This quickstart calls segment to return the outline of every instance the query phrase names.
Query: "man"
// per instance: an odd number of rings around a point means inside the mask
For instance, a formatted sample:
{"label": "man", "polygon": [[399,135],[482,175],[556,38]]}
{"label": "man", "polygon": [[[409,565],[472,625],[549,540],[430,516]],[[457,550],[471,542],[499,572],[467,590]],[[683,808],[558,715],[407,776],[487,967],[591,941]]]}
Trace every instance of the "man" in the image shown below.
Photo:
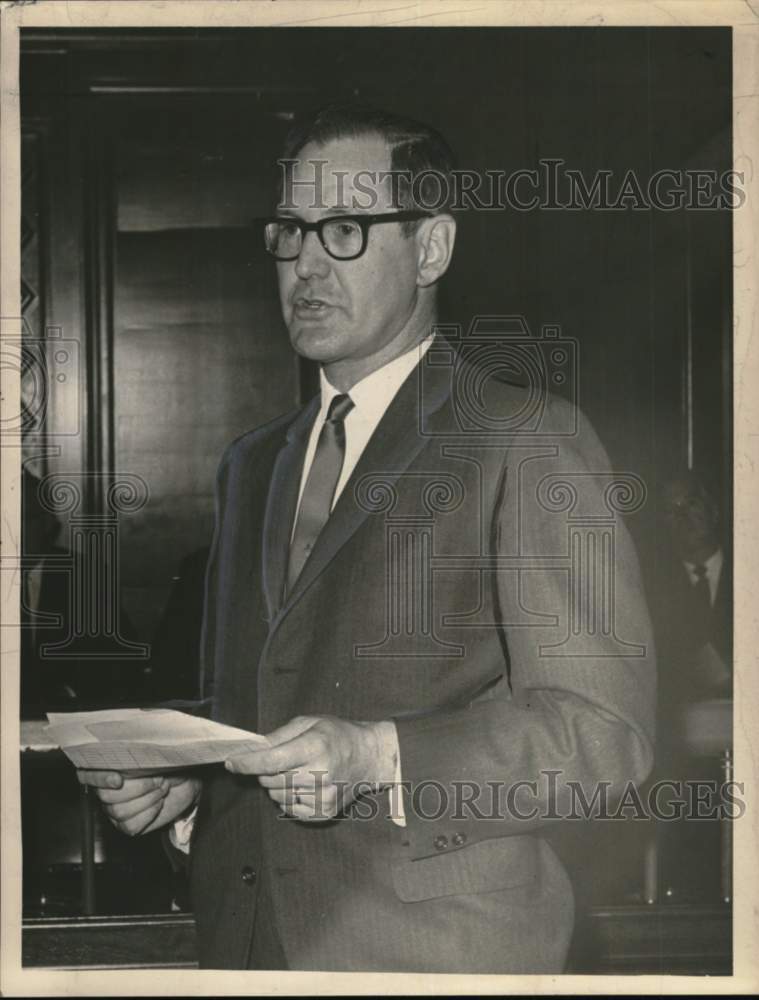
{"label": "man", "polygon": [[730,616],[731,594],[731,566],[720,536],[718,506],[698,475],[691,470],[670,479],[663,488],[663,505],[666,528],[671,542],[673,562],[663,593],[668,622],[665,629],[667,649],[672,658],[670,670],[677,675],[680,698],[684,699],[731,694],[732,666]]}
{"label": "man", "polygon": [[[283,314],[295,351],[321,365],[321,397],[234,442],[222,461],[218,483],[218,520],[208,574],[203,646],[204,690],[216,719],[267,734],[271,747],[236,757],[199,778],[137,779],[81,774],[97,786],[112,820],[129,834],[144,832],[176,821],[171,837],[181,848],[190,824],[189,863],[201,963],[212,967],[461,972],[560,972],[573,925],[572,890],[559,860],[540,835],[545,819],[566,804],[570,781],[589,791],[600,780],[619,790],[627,781],[644,779],[651,765],[654,679],[647,614],[641,598],[636,559],[624,527],[616,525],[612,570],[617,604],[589,638],[568,632],[567,513],[556,510],[555,474],[573,477],[578,503],[597,507],[608,462],[593,432],[565,402],[482,376],[498,354],[497,342],[482,344],[462,362],[437,333],[437,289],[453,253],[456,221],[436,199],[454,166],[448,146],[434,129],[380,112],[351,107],[326,109],[312,117],[290,141],[278,214],[264,226],[267,248],[275,256]],[[475,419],[487,396],[487,419]]]}
{"label": "man", "polygon": [[[717,788],[724,779],[719,754],[696,753],[686,734],[694,725],[687,722],[689,710],[699,703],[713,720],[725,719],[724,702],[732,697],[732,570],[730,554],[722,542],[718,505],[698,473],[684,469],[664,483],[661,494],[664,530],[669,543],[660,569],[654,622],[659,664],[659,684],[656,777],[671,781],[713,783]],[[683,819],[658,825],[658,860],[664,892],[676,902],[703,902],[721,898],[720,876],[721,824],[715,819]],[[715,721],[700,735],[713,741],[719,730]],[[732,744],[732,735],[727,728],[722,734],[725,749]]]}

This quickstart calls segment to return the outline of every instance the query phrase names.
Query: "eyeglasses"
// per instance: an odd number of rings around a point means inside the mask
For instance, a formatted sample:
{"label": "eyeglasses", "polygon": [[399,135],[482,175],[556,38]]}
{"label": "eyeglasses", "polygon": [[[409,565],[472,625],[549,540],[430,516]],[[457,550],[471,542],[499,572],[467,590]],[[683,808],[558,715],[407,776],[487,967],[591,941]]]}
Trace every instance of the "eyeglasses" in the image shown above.
{"label": "eyeglasses", "polygon": [[301,251],[306,232],[316,232],[323,247],[331,257],[341,260],[352,260],[361,256],[366,249],[369,228],[373,225],[384,223],[398,223],[412,221],[431,216],[431,212],[416,210],[406,210],[382,214],[344,215],[325,218],[313,223],[309,223],[297,218],[274,217],[256,220],[257,224],[264,226],[265,249],[278,261],[291,261],[297,259]]}

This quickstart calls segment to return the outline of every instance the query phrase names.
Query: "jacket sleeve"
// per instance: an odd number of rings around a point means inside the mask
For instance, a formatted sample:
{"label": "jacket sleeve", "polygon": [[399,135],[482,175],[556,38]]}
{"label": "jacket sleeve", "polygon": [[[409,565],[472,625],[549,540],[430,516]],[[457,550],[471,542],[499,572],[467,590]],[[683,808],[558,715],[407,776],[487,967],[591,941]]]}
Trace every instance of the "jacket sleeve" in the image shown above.
{"label": "jacket sleeve", "polygon": [[493,506],[493,555],[517,558],[516,564],[500,562],[492,576],[493,597],[503,635],[504,675],[500,682],[465,707],[397,721],[408,839],[412,859],[443,853],[487,838],[526,834],[551,821],[564,817],[598,794],[612,804],[631,786],[644,781],[652,767],[655,708],[655,666],[651,627],[643,594],[637,558],[628,531],[615,511],[611,471],[604,451],[590,425],[582,417],[578,434],[528,449],[507,449],[497,502]]}

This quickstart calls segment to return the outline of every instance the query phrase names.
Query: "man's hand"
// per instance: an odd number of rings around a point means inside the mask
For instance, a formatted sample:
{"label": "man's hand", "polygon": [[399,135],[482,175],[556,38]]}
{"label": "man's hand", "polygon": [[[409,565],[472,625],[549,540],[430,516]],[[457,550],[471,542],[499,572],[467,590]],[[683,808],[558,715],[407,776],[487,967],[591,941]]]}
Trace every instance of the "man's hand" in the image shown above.
{"label": "man's hand", "polygon": [[334,817],[359,795],[392,783],[395,778],[397,739],[393,722],[366,723],[343,720],[332,717],[297,717],[268,735],[269,747],[230,757],[224,764],[229,771],[240,774],[256,775],[271,797],[288,814],[302,820],[322,820]]}
{"label": "man's hand", "polygon": [[117,771],[77,770],[78,782],[96,789],[105,811],[114,826],[122,832],[131,836],[148,833],[170,823],[192,807],[199,797],[201,785],[199,778],[182,775],[128,778]]}

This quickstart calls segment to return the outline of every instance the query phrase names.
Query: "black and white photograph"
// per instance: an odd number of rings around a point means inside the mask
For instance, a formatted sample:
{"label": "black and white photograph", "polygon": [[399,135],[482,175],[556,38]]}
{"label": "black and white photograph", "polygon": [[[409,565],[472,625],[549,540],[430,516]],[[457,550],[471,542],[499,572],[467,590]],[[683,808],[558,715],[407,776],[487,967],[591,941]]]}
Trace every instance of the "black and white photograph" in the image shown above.
{"label": "black and white photograph", "polygon": [[750,747],[756,716],[754,463],[757,457],[754,242],[756,149],[759,12],[747,4],[640,4],[625,24],[621,4],[586,4],[582,19],[545,4],[360,3],[62,4],[3,4],[2,571],[3,993],[92,996],[99,991],[224,994],[237,971],[245,992],[546,992],[566,980],[616,992],[753,992],[756,988],[756,777]]}

